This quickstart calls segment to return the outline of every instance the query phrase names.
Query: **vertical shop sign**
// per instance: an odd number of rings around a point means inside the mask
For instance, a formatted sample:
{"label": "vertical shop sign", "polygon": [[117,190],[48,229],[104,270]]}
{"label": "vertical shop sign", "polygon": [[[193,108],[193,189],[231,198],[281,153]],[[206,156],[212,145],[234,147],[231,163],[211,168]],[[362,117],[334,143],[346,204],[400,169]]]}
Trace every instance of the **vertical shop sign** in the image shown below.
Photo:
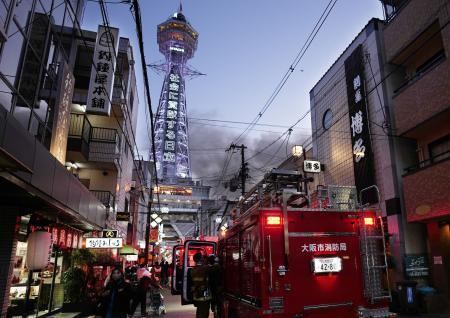
{"label": "vertical shop sign", "polygon": [[60,83],[58,91],[58,95],[53,122],[52,136],[50,150],[52,154],[61,164],[65,165],[67,142],[70,123],[70,112],[74,88],[75,78],[66,61],[63,61],[63,66],[59,69],[61,70],[60,79]]}
{"label": "vertical shop sign", "polygon": [[[365,83],[363,59],[363,52],[362,45],[359,45],[345,61],[345,70],[348,101],[351,137],[353,156],[353,163],[355,178],[355,183],[358,193],[363,189],[368,187],[374,184],[373,161],[373,156],[371,146],[368,115],[365,94]],[[370,197],[363,201],[372,203],[376,202],[376,198]]]}
{"label": "vertical shop sign", "polygon": [[93,59],[94,64],[91,69],[91,74],[86,109],[87,113],[92,113],[109,116],[111,106],[112,90],[114,82],[114,75],[116,63],[115,58],[117,54],[119,42],[119,29],[110,27],[106,28],[99,24]]}
{"label": "vertical shop sign", "polygon": [[172,163],[176,163],[176,126],[179,110],[179,105],[180,75],[173,68],[168,76],[169,85],[167,107],[165,122],[166,127],[165,136],[165,140],[163,158],[164,162]]}

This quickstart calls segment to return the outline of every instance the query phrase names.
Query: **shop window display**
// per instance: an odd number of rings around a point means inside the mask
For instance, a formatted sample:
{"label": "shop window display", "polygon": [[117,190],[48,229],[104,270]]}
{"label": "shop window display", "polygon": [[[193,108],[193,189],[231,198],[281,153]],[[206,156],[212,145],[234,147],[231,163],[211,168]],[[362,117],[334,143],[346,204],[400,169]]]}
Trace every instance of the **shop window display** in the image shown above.
{"label": "shop window display", "polygon": [[[17,237],[18,237],[9,297],[10,303],[8,310],[8,316],[20,316],[24,314],[25,309],[27,309],[28,316],[40,316],[52,311],[62,308],[64,302],[63,273],[70,267],[70,251],[74,248],[82,247],[82,234],[75,230],[61,226],[50,225],[42,220],[35,221],[31,216],[24,216],[21,219]],[[48,266],[40,271],[34,271],[30,274],[27,264],[27,237],[29,233],[38,230],[46,230],[52,234],[53,247]],[[28,301],[26,299],[27,287],[29,278],[31,283]]]}

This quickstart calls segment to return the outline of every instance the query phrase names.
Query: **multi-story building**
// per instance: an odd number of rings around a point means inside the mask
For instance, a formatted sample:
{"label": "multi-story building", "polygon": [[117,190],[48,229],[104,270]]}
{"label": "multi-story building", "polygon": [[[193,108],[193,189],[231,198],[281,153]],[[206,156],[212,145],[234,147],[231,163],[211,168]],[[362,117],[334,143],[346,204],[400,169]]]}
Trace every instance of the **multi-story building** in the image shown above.
{"label": "multi-story building", "polygon": [[[109,74],[111,80],[104,80],[108,72],[100,73],[98,65],[105,66],[104,62],[99,61],[95,58],[102,52],[101,45],[107,31],[109,31],[100,25],[97,32],[83,30],[83,36],[76,39],[77,50],[74,67],[74,75],[75,81],[72,107],[71,108],[66,161],[68,166],[90,192],[98,198],[108,210],[106,227],[117,229],[125,236],[127,232],[127,222],[116,222],[115,212],[129,212],[130,198],[130,193],[132,182],[132,174],[137,165],[134,161],[135,133],[137,121],[138,103],[133,52],[128,38],[119,37],[119,29],[113,29],[113,34],[116,38],[117,46],[115,50],[102,49],[117,63],[105,64],[110,66]],[[103,96],[104,109],[97,107],[96,101],[101,100]],[[142,171],[136,171],[136,177],[143,182],[143,176]],[[105,84],[105,88],[97,83],[102,77]],[[66,28],[65,36],[69,37],[72,31]],[[94,90],[100,90],[101,95],[94,94]],[[93,64],[97,65],[98,70],[93,69]],[[111,91],[110,94],[102,89]]]}
{"label": "multi-story building", "polygon": [[422,228],[424,236],[417,236],[418,244],[425,247],[416,258],[423,260],[422,267],[428,268],[426,281],[437,290],[433,304],[450,307],[450,159],[450,18],[450,0],[432,0],[428,1],[412,0],[410,1],[381,1],[384,8],[386,23],[383,33],[384,45],[387,67],[392,74],[390,81],[392,92],[393,130],[398,140],[409,140],[413,147],[397,147],[397,170],[400,177],[400,185],[404,202],[404,210],[407,224]]}
{"label": "multi-story building", "polygon": [[[108,227],[119,228],[123,235],[127,235],[127,222],[116,223],[114,211],[127,211],[130,193],[133,165],[133,139],[137,113],[137,103],[132,51],[127,39],[118,37],[118,30],[111,27],[111,34],[103,36],[105,29],[100,27],[102,35],[78,29],[85,4],[84,0],[64,1],[55,5],[55,1],[8,1],[1,2],[0,49],[0,208],[2,216],[0,231],[0,316],[25,314],[26,281],[31,283],[28,309],[33,309],[33,315],[41,315],[60,308],[63,304],[63,290],[62,275],[70,265],[71,251],[83,247],[83,234]],[[28,269],[33,249],[28,249],[28,236],[35,231],[50,233],[52,245],[49,252],[50,266],[33,272]],[[96,67],[92,67],[95,52],[99,60],[100,46],[109,48],[102,56],[107,61],[98,61]],[[117,45],[116,53],[110,52],[110,42]],[[102,62],[102,74],[98,74],[99,62]],[[110,41],[112,33],[117,41]]]}
{"label": "multi-story building", "polygon": [[[325,170],[318,175],[318,183],[325,185],[352,186],[356,187],[356,194],[361,204],[369,204],[373,207],[379,209],[388,228],[389,236],[389,249],[394,259],[390,260],[391,290],[395,289],[395,283],[405,279],[404,259],[407,255],[424,253],[426,246],[418,240],[422,234],[422,227],[406,224],[400,198],[398,167],[396,153],[394,147],[396,143],[406,149],[411,146],[411,142],[394,137],[392,126],[392,113],[390,107],[389,82],[385,80],[386,76],[383,48],[383,34],[384,22],[373,18],[355,38],[313,88],[310,92],[313,147],[313,157],[323,164]],[[379,201],[375,189],[363,190],[373,185],[379,189]]]}
{"label": "multi-story building", "polygon": [[[0,228],[0,316],[22,315],[25,308],[25,280],[32,283],[29,304],[39,315],[61,307],[63,303],[61,277],[62,267],[66,268],[68,260],[65,255],[52,265],[59,273],[55,279],[44,279],[40,286],[37,273],[28,270],[27,248],[28,244],[27,237],[30,232],[41,230],[52,233],[53,251],[64,249],[68,251],[81,247],[83,233],[100,229],[105,225],[106,209],[102,204],[65,166],[68,114],[74,89],[73,66],[77,48],[71,37],[61,38],[61,28],[77,28],[74,19],[80,19],[84,6],[84,1],[61,2],[58,10],[52,10],[55,1],[14,1],[9,0],[1,2],[0,49],[0,177],[0,208],[2,221]],[[38,294],[41,298],[38,306]]]}

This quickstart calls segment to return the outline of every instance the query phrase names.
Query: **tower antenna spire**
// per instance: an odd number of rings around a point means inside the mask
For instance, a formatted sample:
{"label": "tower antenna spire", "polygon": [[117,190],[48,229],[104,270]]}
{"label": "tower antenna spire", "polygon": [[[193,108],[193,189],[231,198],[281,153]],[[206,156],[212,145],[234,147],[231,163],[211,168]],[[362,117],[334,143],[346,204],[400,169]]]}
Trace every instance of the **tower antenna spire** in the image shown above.
{"label": "tower antenna spire", "polygon": [[179,9],[178,11],[180,12],[184,11],[182,9],[182,0],[180,0]]}

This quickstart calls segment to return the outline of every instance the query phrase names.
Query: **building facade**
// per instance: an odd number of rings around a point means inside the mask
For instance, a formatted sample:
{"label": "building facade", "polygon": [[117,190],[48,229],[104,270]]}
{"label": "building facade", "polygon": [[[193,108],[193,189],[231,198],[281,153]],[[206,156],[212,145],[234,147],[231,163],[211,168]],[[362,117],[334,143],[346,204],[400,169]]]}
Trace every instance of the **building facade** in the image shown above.
{"label": "building facade", "polygon": [[[102,115],[89,113],[87,97],[91,82],[92,65],[85,61],[92,58],[97,45],[110,43],[97,37],[96,32],[80,31],[79,27],[85,4],[83,0],[57,1],[21,1],[10,0],[1,2],[0,49],[0,212],[2,219],[0,230],[0,317],[23,315],[28,297],[28,314],[39,316],[61,308],[64,297],[63,274],[71,268],[71,258],[76,250],[84,248],[84,235],[108,228],[117,228],[126,236],[128,223],[116,223],[114,211],[126,211],[129,203],[134,156],[130,147],[126,148],[124,140],[131,140],[136,125],[137,105],[132,50],[127,39],[117,37],[117,55],[110,61],[112,73],[103,75],[109,79],[99,91],[106,96],[111,85],[111,112]],[[30,237],[41,235],[50,237],[49,264],[44,268],[30,269],[35,253]],[[28,282],[30,292],[27,298]]]}
{"label": "building facade", "polygon": [[[394,118],[393,127],[400,140],[409,139],[413,146],[398,151],[398,171],[404,204],[404,212],[408,224],[422,227],[425,237],[421,236],[417,238],[427,248],[423,250],[424,267],[429,268],[427,282],[436,289],[436,295],[430,301],[430,307],[442,311],[443,307],[450,308],[450,129],[450,60],[450,1],[446,0],[420,1],[382,1],[386,19],[386,25],[383,32],[384,46],[388,70],[392,73],[390,80],[392,110]],[[402,160],[403,156],[412,160]]]}
{"label": "building facade", "polygon": [[[70,105],[73,89],[73,59],[76,49],[71,38],[63,39],[60,32],[61,28],[74,28],[84,9],[84,1],[62,2],[55,11],[56,1],[10,1],[1,2],[0,51],[0,139],[1,191],[0,208],[2,220],[0,236],[2,242],[0,250],[0,315],[22,315],[25,305],[26,280],[31,283],[29,301],[30,309],[39,314],[60,308],[63,300],[61,280],[61,273],[67,265],[67,257],[62,256],[55,262],[56,253],[68,252],[81,247],[83,233],[100,229],[105,222],[106,210],[99,200],[65,167],[65,144],[67,133],[64,117]],[[54,278],[46,276],[39,285],[39,273],[28,269],[28,236],[33,232],[50,232],[54,248],[49,252],[50,264],[60,273]]]}
{"label": "building facade", "polygon": [[[318,175],[318,183],[326,185],[355,186],[360,204],[368,204],[381,212],[389,233],[388,250],[390,257],[391,290],[395,291],[395,283],[412,277],[405,266],[405,259],[412,255],[420,255],[426,251],[426,245],[422,239],[424,235],[424,226],[407,223],[401,198],[399,160],[407,161],[408,157],[403,152],[414,147],[410,140],[396,137],[393,131],[393,116],[390,100],[390,81],[386,81],[387,75],[383,43],[384,22],[373,18],[359,34],[313,88],[310,93],[311,105],[311,116],[313,132],[313,157],[324,165],[324,171]],[[378,191],[374,188],[366,189],[375,185]]]}
{"label": "building facade", "polygon": [[[128,224],[124,221],[117,222],[115,216],[116,212],[130,212],[130,194],[133,178],[133,170],[135,170],[135,177],[144,184],[143,172],[136,169],[138,165],[134,160],[135,142],[138,108],[137,88],[134,67],[133,50],[128,39],[121,37],[118,29],[113,29],[117,44],[114,52],[113,47],[101,50],[102,36],[109,31],[99,25],[97,32],[83,30],[83,36],[76,39],[77,52],[75,57],[74,70],[75,83],[72,106],[70,110],[70,117],[67,147],[66,164],[89,191],[99,199],[108,210],[105,227],[119,230],[125,238]],[[113,60],[110,64],[109,71],[101,73],[93,68],[93,63],[105,67],[105,62],[95,61],[97,55],[104,51]],[[95,101],[102,101],[105,107],[102,111],[96,105]],[[101,91],[101,95],[97,96],[92,93],[96,90]],[[111,77],[109,87],[105,78]],[[101,79],[105,83],[105,87],[101,86]],[[67,29],[67,37],[72,30]]]}

